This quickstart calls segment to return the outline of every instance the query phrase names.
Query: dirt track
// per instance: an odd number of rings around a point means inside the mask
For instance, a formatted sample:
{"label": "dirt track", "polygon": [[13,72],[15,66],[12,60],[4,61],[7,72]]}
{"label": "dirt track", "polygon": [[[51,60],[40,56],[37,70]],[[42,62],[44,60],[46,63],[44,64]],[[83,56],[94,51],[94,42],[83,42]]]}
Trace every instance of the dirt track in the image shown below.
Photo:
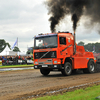
{"label": "dirt track", "polygon": [[[27,100],[25,99],[33,96],[42,95],[40,94],[44,95],[48,92],[61,89],[70,87],[79,85],[87,83],[91,83],[87,85],[89,86],[93,84],[91,82],[100,81],[100,72],[92,74],[77,74],[69,76],[62,76],[61,72],[52,72],[48,75],[50,76],[45,77],[40,74],[39,70],[25,70],[21,71],[14,71],[4,72],[0,72],[0,100]],[[100,82],[96,82],[98,83],[93,83],[94,84],[100,84]],[[100,68],[100,65],[99,66]]]}

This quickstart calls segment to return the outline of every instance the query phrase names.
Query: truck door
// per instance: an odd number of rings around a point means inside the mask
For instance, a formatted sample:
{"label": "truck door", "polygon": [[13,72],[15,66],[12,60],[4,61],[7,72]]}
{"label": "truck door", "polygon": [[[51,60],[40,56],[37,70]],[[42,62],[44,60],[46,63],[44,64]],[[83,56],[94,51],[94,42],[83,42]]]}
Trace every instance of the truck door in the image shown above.
{"label": "truck door", "polygon": [[66,37],[59,37],[59,40],[60,52],[61,55],[66,55],[67,53],[67,48]]}

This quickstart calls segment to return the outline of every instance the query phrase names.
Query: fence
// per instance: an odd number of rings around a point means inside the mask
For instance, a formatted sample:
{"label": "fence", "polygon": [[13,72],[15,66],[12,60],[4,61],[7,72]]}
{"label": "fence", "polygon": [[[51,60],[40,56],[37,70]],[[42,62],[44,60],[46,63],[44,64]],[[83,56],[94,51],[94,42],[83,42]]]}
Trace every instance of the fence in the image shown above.
{"label": "fence", "polygon": [[33,59],[32,61],[33,57],[17,57],[19,56],[12,57],[4,56],[6,57],[1,57],[0,63],[0,67],[2,65],[18,65],[29,64],[33,64]]}
{"label": "fence", "polygon": [[26,65],[30,64],[33,64],[33,60],[17,60],[13,61],[9,60],[2,60],[1,63],[1,65],[19,65],[28,64]]}

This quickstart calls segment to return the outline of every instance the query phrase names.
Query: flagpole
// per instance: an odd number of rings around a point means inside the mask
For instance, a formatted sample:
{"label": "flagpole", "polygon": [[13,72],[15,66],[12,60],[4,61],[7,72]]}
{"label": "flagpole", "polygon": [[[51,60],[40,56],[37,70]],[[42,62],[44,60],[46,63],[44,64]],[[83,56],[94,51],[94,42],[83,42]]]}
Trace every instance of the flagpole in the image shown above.
{"label": "flagpole", "polygon": [[[18,47],[18,36],[17,38],[17,49]],[[18,51],[17,54],[18,56]]]}
{"label": "flagpole", "polygon": [[18,46],[18,36],[17,38],[17,48]]}

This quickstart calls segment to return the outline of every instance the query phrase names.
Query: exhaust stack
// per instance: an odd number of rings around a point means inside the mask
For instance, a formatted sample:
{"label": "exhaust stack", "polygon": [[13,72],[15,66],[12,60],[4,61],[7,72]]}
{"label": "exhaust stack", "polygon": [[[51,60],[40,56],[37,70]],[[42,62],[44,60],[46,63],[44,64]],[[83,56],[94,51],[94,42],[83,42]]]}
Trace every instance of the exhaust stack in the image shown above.
{"label": "exhaust stack", "polygon": [[74,50],[73,55],[77,54],[76,53],[76,40],[75,36],[76,38],[75,32],[74,30],[74,45],[73,52]]}

